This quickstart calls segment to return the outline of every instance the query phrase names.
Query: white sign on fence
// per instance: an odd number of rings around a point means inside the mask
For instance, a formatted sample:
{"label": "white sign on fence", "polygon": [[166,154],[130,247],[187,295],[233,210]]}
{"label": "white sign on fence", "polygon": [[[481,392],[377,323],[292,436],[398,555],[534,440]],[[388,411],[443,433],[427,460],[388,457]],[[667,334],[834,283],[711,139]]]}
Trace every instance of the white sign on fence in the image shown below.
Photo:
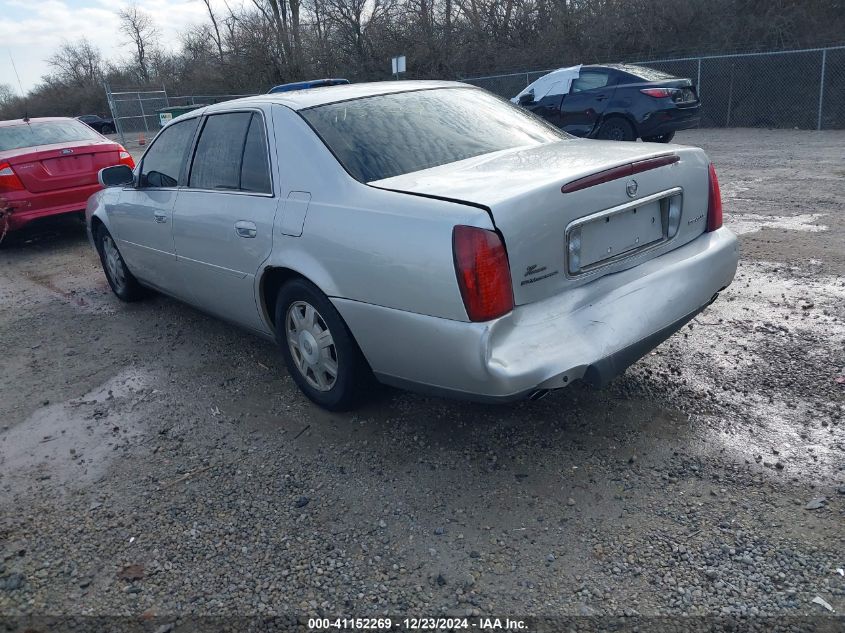
{"label": "white sign on fence", "polygon": [[392,73],[395,75],[406,72],[406,56],[402,55],[403,56],[397,56],[392,58]]}

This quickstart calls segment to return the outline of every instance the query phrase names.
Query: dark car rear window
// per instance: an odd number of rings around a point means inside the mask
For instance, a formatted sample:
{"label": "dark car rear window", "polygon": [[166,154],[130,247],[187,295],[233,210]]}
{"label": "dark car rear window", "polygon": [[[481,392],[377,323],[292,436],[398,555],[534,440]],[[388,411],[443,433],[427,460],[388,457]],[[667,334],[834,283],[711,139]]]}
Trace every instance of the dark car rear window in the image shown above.
{"label": "dark car rear window", "polygon": [[677,79],[677,77],[662,71],[647,67],[635,65],[618,65],[617,69],[644,80],[647,81],[660,81],[673,79]]}
{"label": "dark car rear window", "polygon": [[101,138],[94,130],[81,122],[69,120],[70,121],[50,121],[23,123],[16,125],[0,127],[0,151],[77,141],[97,140]]}
{"label": "dark car rear window", "polygon": [[522,109],[480,90],[464,88],[442,88],[375,96],[318,106],[300,112],[351,175],[362,182],[370,182],[425,169],[505,149],[558,141],[569,136]]}

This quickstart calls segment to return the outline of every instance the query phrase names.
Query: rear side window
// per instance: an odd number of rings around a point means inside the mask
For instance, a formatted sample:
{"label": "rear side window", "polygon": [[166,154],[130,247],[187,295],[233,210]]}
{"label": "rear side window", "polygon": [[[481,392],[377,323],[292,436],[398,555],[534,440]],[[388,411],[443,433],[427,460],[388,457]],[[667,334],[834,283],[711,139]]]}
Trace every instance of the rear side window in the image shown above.
{"label": "rear side window", "polygon": [[582,91],[600,88],[607,86],[609,82],[609,73],[606,71],[582,71],[579,77],[572,82],[571,93],[583,92]]}
{"label": "rear side window", "polygon": [[200,134],[193,160],[188,187],[199,189],[235,190],[266,193],[270,192],[269,162],[262,118],[257,114],[249,112],[234,112],[209,116]]}
{"label": "rear side window", "polygon": [[208,117],[202,130],[195,152],[188,187],[204,189],[221,189],[236,190],[240,188],[240,174],[241,160],[246,136],[252,114],[247,112],[240,112],[214,115]]}
{"label": "rear side window", "polygon": [[244,191],[263,193],[271,193],[271,184],[269,170],[268,152],[262,116],[253,114],[245,142],[241,170],[241,177],[240,188]]}
{"label": "rear side window", "polygon": [[60,120],[54,121],[32,122],[0,127],[0,151],[78,141],[101,140],[101,136],[88,126],[76,120]]}
{"label": "rear side window", "polygon": [[141,185],[148,187],[174,187],[178,185],[180,173],[186,159],[199,119],[193,118],[188,120],[176,123],[164,129],[157,137],[143,159],[141,175]]}

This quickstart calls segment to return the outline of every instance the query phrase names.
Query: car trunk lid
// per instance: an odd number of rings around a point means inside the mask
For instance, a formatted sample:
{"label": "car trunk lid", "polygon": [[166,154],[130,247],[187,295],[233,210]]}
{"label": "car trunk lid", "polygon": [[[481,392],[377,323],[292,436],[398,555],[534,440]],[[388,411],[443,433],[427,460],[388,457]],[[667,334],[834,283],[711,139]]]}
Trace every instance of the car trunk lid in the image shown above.
{"label": "car trunk lid", "polygon": [[[511,270],[515,304],[529,303],[586,283],[596,277],[628,268],[682,245],[702,233],[706,223],[709,160],[701,149],[589,140],[570,140],[491,154],[371,183],[375,187],[447,199],[485,207],[504,239]],[[580,232],[579,269],[570,268],[569,245],[576,229]],[[666,233],[669,214],[673,212],[679,225],[671,239]],[[595,175],[619,168],[618,177],[604,182]],[[648,164],[649,169],[635,173],[626,166]],[[648,162],[670,156],[671,160],[652,165]]]}
{"label": "car trunk lid", "polygon": [[698,99],[697,90],[690,79],[682,78],[657,81],[652,81],[642,84],[641,90],[657,88],[666,88],[672,90],[671,98],[672,102],[681,107],[693,105],[698,103]]}
{"label": "car trunk lid", "polygon": [[99,170],[120,163],[120,146],[116,143],[97,141],[87,143],[76,141],[71,142],[16,149],[0,153],[0,160],[9,163],[26,189],[33,193],[40,193],[95,184]]}

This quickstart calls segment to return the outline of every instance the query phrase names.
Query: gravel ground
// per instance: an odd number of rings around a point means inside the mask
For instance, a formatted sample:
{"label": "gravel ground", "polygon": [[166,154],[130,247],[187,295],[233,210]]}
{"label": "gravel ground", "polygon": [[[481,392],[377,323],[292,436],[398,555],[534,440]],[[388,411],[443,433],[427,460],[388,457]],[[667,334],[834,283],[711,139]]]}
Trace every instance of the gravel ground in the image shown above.
{"label": "gravel ground", "polygon": [[82,228],[73,221],[56,222],[12,237],[0,249],[0,534],[0,615],[59,614],[128,616],[294,614],[426,616],[453,615],[712,615],[825,616],[822,598],[839,614],[845,612],[845,385],[835,382],[845,371],[845,132],[698,130],[678,135],[678,142],[704,146],[719,169],[728,225],[740,233],[743,255],[737,278],[718,302],[603,391],[575,385],[537,402],[495,407],[441,400],[386,389],[355,414],[332,414],[316,409],[296,389],[273,346],[165,297],[125,306],[112,297]]}

